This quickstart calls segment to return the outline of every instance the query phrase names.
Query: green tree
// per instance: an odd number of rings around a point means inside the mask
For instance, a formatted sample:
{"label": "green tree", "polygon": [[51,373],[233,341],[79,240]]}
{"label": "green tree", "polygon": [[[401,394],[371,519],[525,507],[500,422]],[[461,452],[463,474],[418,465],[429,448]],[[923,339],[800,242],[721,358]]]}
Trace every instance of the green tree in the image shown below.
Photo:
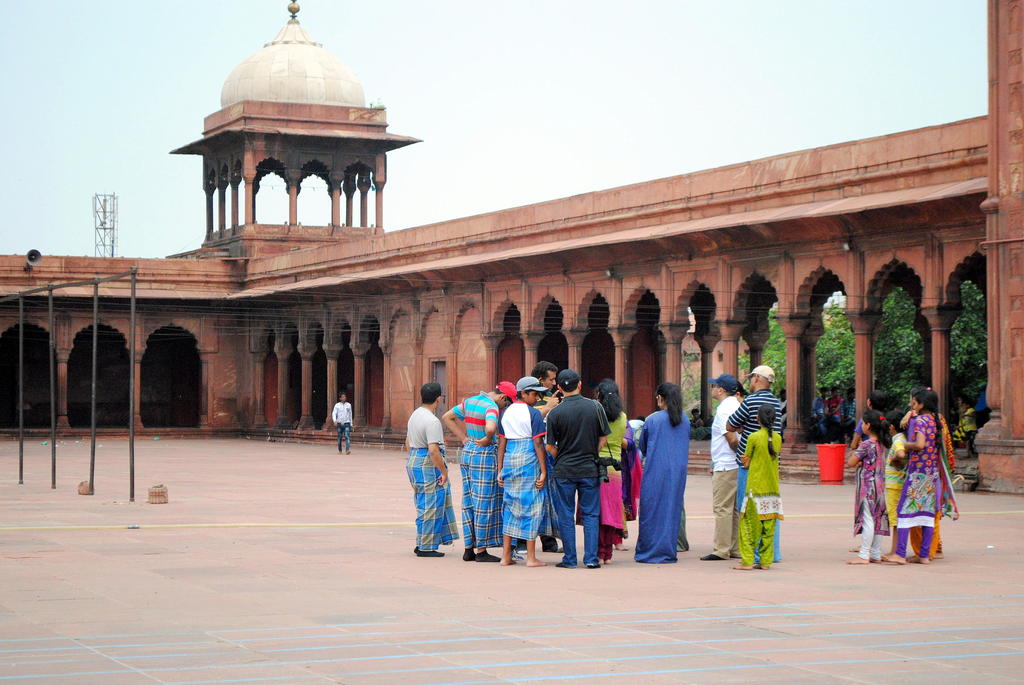
{"label": "green tree", "polygon": [[819,388],[838,386],[845,392],[848,388],[854,387],[855,379],[854,334],[844,307],[837,302],[830,302],[824,307],[822,315],[823,332],[816,344],[817,378]]}
{"label": "green tree", "polygon": [[910,390],[924,381],[924,356],[922,339],[914,326],[917,313],[915,304],[910,296],[901,288],[896,287],[890,292],[883,303],[881,323],[874,345],[875,365],[875,387],[884,390],[896,398],[906,398]]}
{"label": "green tree", "polygon": [[969,281],[961,283],[961,302],[963,309],[950,331],[950,372],[952,389],[954,393],[962,392],[975,399],[987,381],[987,336],[985,296],[977,285]]}
{"label": "green tree", "polygon": [[[785,338],[777,318],[777,306],[773,306],[768,313],[768,322],[769,336],[763,349],[762,364],[770,366],[776,374],[776,380],[771,389],[777,394],[786,387],[786,359]],[[738,368],[742,370],[751,370],[749,354],[743,353],[739,358]]]}

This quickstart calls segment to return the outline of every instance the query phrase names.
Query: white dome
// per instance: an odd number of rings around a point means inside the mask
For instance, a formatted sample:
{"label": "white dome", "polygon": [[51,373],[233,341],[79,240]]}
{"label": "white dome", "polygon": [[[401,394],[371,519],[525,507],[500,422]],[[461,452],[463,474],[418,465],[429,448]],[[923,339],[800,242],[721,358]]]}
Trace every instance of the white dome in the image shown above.
{"label": "white dome", "polygon": [[247,100],[359,107],[366,107],[362,85],[350,69],[311,38],[293,17],[264,48],[241,63],[233,70],[224,83],[221,96],[221,106],[225,107]]}

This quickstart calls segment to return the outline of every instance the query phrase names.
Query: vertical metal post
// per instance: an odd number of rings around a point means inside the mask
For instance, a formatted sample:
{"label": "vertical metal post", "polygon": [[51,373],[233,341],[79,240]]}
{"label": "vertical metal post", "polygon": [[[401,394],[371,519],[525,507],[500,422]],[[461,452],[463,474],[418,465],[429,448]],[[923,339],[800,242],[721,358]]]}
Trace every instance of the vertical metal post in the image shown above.
{"label": "vertical metal post", "polygon": [[55,367],[55,344],[53,298],[53,289],[51,285],[48,290],[48,319],[49,341],[49,378],[50,400],[50,415],[51,475],[51,489],[56,489],[56,390]]}
{"label": "vertical metal post", "polygon": [[90,460],[89,483],[89,494],[94,495],[94,482],[96,447],[96,409],[97,387],[97,359],[98,337],[98,282],[93,283],[93,309],[92,352],[91,367],[92,371],[91,386],[91,411],[90,434]]}
{"label": "vertical metal post", "polygon": [[136,325],[136,266],[131,267],[130,322],[129,345],[129,460],[130,486],[130,502],[134,502],[135,498],[135,418],[135,394],[138,390],[135,386]]}
{"label": "vertical metal post", "polygon": [[23,396],[24,380],[24,297],[18,296],[19,319],[18,328],[18,392],[17,396],[18,408],[18,430],[19,452],[19,485],[24,484],[24,435],[23,414],[24,400]]}

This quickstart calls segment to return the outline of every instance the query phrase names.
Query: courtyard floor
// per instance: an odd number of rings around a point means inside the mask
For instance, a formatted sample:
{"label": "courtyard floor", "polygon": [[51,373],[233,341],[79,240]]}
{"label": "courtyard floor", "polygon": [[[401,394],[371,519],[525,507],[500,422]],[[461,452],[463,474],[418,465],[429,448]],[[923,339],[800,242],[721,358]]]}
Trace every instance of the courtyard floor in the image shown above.
{"label": "courtyard floor", "polygon": [[[555,569],[556,555],[541,555],[551,565],[535,569],[463,562],[458,542],[444,559],[415,558],[415,516],[401,452],[357,445],[350,456],[338,455],[331,447],[238,440],[139,440],[137,448],[137,502],[129,503],[126,441],[100,441],[94,497],[77,495],[77,484],[88,477],[88,441],[60,444],[57,490],[50,490],[49,447],[36,440],[26,445],[25,485],[17,485],[17,442],[0,442],[0,681],[59,683],[474,683],[585,680],[589,683],[800,682],[1020,682],[1024,677],[1024,498],[973,493],[960,495],[961,520],[942,525],[946,558],[929,566],[847,566],[852,538],[852,486],[784,484],[783,562],[768,571],[736,573],[728,562],[700,562],[712,538],[710,477],[690,475],[686,496],[690,549],[676,565],[646,566],[624,551],[600,571]],[[157,483],[168,486],[169,504],[147,505],[146,490]]]}

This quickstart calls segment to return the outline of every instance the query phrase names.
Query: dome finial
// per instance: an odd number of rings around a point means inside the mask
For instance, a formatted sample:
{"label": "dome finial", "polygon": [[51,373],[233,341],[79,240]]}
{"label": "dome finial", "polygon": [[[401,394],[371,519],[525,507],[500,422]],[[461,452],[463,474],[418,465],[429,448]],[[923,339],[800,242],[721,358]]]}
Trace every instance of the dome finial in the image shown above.
{"label": "dome finial", "polygon": [[291,2],[288,6],[288,10],[293,20],[297,18],[297,14],[298,14],[300,10],[300,5],[296,2]]}

